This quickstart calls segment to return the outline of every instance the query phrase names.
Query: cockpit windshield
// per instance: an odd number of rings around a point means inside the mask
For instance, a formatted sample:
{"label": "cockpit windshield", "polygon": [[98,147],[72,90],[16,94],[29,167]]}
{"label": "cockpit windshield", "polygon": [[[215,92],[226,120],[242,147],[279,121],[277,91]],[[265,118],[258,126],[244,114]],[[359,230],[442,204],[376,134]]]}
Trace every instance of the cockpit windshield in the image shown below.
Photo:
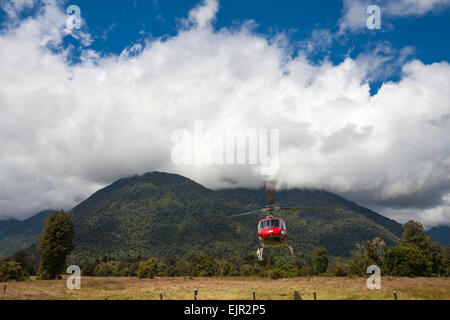
{"label": "cockpit windshield", "polygon": [[282,222],[278,219],[268,219],[266,220],[262,220],[259,224],[259,230],[269,228],[280,228],[285,229],[285,227],[284,222]]}

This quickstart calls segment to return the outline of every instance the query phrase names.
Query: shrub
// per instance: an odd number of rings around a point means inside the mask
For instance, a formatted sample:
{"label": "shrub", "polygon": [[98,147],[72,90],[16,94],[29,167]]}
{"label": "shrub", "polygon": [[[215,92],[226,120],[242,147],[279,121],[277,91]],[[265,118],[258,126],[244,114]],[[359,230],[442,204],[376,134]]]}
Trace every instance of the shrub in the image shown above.
{"label": "shrub", "polygon": [[30,275],[34,275],[37,273],[38,267],[38,263],[31,253],[25,249],[19,251],[14,254],[11,260],[16,262],[19,263],[22,268],[26,273]]}
{"label": "shrub", "polygon": [[298,271],[295,267],[293,260],[290,259],[280,258],[275,263],[274,269],[279,271],[280,272],[282,277],[293,277],[298,275]]}
{"label": "shrub", "polygon": [[342,258],[338,257],[337,256],[335,263],[335,265],[332,271],[332,274],[335,276],[346,276],[348,273],[346,264],[342,261]]}
{"label": "shrub", "polygon": [[212,257],[204,253],[199,253],[201,254],[193,255],[188,258],[189,268],[189,275],[194,276],[198,276],[202,277],[209,276],[213,276],[217,274],[218,267],[216,263]]}
{"label": "shrub", "polygon": [[283,277],[282,271],[277,268],[274,269],[268,270],[267,275],[272,279],[279,279]]}
{"label": "shrub", "polygon": [[23,281],[27,279],[28,279],[28,274],[21,266],[18,262],[12,261],[11,261],[4,260],[0,261],[0,282],[6,282],[10,280]]}
{"label": "shrub", "polygon": [[352,253],[352,257],[348,262],[348,274],[364,276],[366,273],[367,268],[372,264],[367,256],[365,256],[363,252],[358,251]]}
{"label": "shrub", "polygon": [[422,251],[417,248],[400,246],[391,248],[387,251],[384,257],[384,264],[388,273],[394,276],[405,276],[409,277],[420,276],[430,276],[431,272],[432,264],[430,260],[424,255]]}
{"label": "shrub", "polygon": [[137,273],[137,277],[140,278],[148,278],[153,279],[156,275],[158,271],[158,262],[156,258],[151,258],[147,260],[140,262],[138,266]]}

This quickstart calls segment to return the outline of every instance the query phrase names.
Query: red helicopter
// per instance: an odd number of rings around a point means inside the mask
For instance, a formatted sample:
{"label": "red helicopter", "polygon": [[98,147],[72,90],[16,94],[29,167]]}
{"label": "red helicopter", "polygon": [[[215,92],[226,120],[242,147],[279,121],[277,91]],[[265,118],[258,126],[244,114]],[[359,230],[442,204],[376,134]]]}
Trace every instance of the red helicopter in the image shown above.
{"label": "red helicopter", "polygon": [[332,208],[320,207],[275,207],[273,204],[274,192],[275,190],[272,182],[266,182],[264,187],[266,194],[268,204],[263,209],[254,210],[241,214],[230,216],[234,217],[255,214],[266,214],[266,217],[258,222],[258,240],[261,246],[261,248],[257,250],[257,257],[261,262],[263,259],[263,252],[264,248],[279,248],[286,246],[289,250],[292,256],[294,255],[294,251],[292,247],[287,244],[288,236],[286,225],[283,219],[275,217],[274,213],[281,210],[292,210],[296,211],[305,210],[328,210]]}

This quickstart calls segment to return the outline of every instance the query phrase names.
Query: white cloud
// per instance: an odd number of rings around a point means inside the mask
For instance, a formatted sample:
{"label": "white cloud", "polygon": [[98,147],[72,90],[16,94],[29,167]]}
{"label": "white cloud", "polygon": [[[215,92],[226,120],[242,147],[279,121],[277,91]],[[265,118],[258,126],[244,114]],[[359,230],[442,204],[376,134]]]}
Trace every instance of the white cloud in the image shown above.
{"label": "white cloud", "polygon": [[362,0],[343,0],[343,14],[340,20],[340,34],[347,30],[354,32],[366,29],[366,22],[369,15],[367,11],[368,6],[373,5],[378,5],[381,10],[381,18],[382,24],[381,28],[383,29],[384,18],[391,18],[413,16],[421,16],[431,12],[436,12],[447,9],[450,5],[450,0],[380,0],[376,1]]}
{"label": "white cloud", "polygon": [[450,0],[402,0],[400,1],[389,1],[387,4],[387,10],[390,15],[397,16],[417,16],[426,14],[432,11],[441,10],[447,8],[450,4]]}
{"label": "white cloud", "polygon": [[[120,55],[103,57],[93,50],[85,50],[81,64],[69,65],[64,49],[58,54],[48,48],[49,42],[58,47],[64,34],[64,14],[51,4],[37,16],[3,32],[0,39],[0,216],[24,217],[45,208],[70,208],[100,187],[124,176],[155,170],[178,172],[210,187],[230,186],[230,180],[241,186],[259,186],[262,178],[254,168],[247,166],[176,166],[171,161],[171,133],[178,128],[191,129],[195,121],[202,121],[206,129],[265,128],[280,129],[280,181],[288,186],[325,188],[378,208],[397,217],[417,217],[428,224],[450,222],[447,199],[450,192],[450,103],[450,65],[446,62],[425,65],[419,61],[404,64],[402,78],[398,83],[385,83],[376,95],[371,97],[366,79],[373,71],[368,57],[348,58],[337,66],[327,62],[312,66],[301,52],[294,60],[285,54],[290,49],[253,33],[248,28],[214,31],[211,25],[218,7],[216,1],[207,1],[190,12],[191,27],[166,40],[150,39],[144,45],[131,46]],[[419,213],[422,207],[427,216],[401,209],[414,208]]]}
{"label": "white cloud", "polygon": [[9,17],[13,19],[17,19],[19,13],[23,11],[26,8],[30,8],[34,6],[35,4],[35,0],[1,0],[0,4]]}
{"label": "white cloud", "polygon": [[449,225],[450,199],[450,194],[446,194],[442,199],[442,202],[440,206],[424,209],[411,208],[393,209],[391,208],[385,209],[385,214],[398,221],[403,223],[410,219],[421,221],[425,229],[428,229],[434,226],[439,225]]}

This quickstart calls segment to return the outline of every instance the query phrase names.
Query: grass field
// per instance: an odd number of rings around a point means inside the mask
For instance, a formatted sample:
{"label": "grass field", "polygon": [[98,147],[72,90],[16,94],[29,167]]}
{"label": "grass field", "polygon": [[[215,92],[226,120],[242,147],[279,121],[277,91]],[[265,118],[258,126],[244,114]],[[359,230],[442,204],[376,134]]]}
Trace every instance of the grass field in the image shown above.
{"label": "grass field", "polygon": [[313,299],[313,291],[317,292],[317,299],[382,299],[393,300],[393,290],[397,291],[398,300],[409,299],[443,299],[450,300],[450,278],[405,278],[381,277],[381,290],[367,290],[366,285],[367,278],[333,277],[306,277],[275,280],[263,278],[223,277],[185,279],[181,277],[173,278],[139,279],[131,277],[82,277],[81,290],[70,290],[66,288],[66,280],[43,281],[34,279],[22,282],[8,282],[6,291],[3,295],[3,282],[0,288],[0,299],[110,299],[159,299],[161,291],[164,299],[175,299],[184,300],[193,299],[194,289],[198,289],[198,295],[200,300],[215,299],[243,300],[252,299],[253,289],[256,294],[256,299],[282,300],[293,299],[294,291],[298,292],[303,300]]}

